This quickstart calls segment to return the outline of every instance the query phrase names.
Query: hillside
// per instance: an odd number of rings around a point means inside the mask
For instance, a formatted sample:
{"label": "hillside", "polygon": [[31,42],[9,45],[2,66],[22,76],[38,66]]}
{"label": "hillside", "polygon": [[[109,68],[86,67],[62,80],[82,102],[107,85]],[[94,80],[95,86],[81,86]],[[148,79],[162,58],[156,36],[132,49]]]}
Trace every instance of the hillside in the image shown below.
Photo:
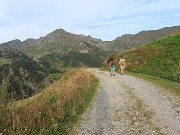
{"label": "hillside", "polygon": [[10,98],[19,99],[26,98],[30,96],[31,96],[42,88],[50,82],[45,82],[46,79],[51,73],[56,72],[56,73],[60,72],[56,70],[49,67],[44,67],[43,65],[36,61],[31,57],[27,56],[21,52],[15,49],[5,48],[0,48],[0,88],[1,96],[0,100],[3,100],[2,96],[5,95]]}
{"label": "hillside", "polygon": [[98,39],[95,39],[89,36],[77,35],[67,32],[62,29],[58,29],[48,34],[44,37],[42,37],[36,40],[37,39],[29,39],[23,42],[16,40],[2,44],[0,45],[2,46],[6,46],[12,48],[12,47],[18,49],[28,56],[32,56],[40,59],[45,63],[62,70],[66,70],[67,68],[85,66],[95,67],[99,67],[103,65],[103,61],[107,56],[107,52],[102,49],[94,45],[102,41]]}
{"label": "hillside", "polygon": [[0,104],[0,134],[7,135],[22,135],[20,134],[29,135],[42,134],[57,135],[61,134],[62,135],[67,135],[69,131],[82,113],[84,112],[89,104],[95,93],[98,85],[98,81],[94,75],[88,71],[83,69],[74,69],[67,72],[58,80],[44,89],[44,90],[37,94],[29,98],[23,100],[7,103],[9,104]]}
{"label": "hillside", "polygon": [[123,55],[126,60],[127,64],[126,70],[133,71],[131,72],[144,73],[150,75],[155,76],[169,80],[176,82],[180,82],[180,54],[179,56],[180,48],[180,33],[179,33],[157,40],[154,41],[143,45],[128,51],[126,51],[116,55],[116,58],[119,59],[120,55]]}

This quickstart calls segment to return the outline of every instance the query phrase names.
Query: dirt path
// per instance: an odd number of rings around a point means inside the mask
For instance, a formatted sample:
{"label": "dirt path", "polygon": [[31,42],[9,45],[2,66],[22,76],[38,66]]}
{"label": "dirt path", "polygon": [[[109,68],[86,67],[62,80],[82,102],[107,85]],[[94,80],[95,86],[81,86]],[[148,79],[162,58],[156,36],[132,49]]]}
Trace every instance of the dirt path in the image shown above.
{"label": "dirt path", "polygon": [[90,107],[87,111],[83,116],[81,120],[75,129],[74,134],[77,135],[141,135],[156,135],[160,134],[175,135],[180,135],[180,119],[179,108],[178,108],[180,101],[179,97],[175,97],[171,95],[161,88],[143,80],[130,76],[117,74],[112,77],[108,72],[100,71],[96,69],[90,69],[100,80],[100,87],[95,98]]}

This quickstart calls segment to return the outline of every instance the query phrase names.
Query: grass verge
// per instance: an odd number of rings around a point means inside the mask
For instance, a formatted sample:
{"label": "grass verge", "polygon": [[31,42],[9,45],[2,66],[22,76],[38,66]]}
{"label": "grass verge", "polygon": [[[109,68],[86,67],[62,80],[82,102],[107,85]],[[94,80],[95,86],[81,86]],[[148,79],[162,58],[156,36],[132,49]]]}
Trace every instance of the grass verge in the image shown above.
{"label": "grass verge", "polygon": [[144,79],[153,83],[166,89],[169,90],[169,91],[177,96],[180,96],[180,83],[175,82],[164,79],[158,77],[152,76],[146,74],[140,73],[126,72],[126,74],[138,77]]}
{"label": "grass verge", "polygon": [[3,135],[19,134],[24,135],[38,134],[47,135],[51,134],[56,135],[67,135],[71,130],[73,126],[81,115],[86,109],[90,103],[95,93],[99,83],[97,79],[93,74],[86,70],[82,69],[74,69],[64,74],[61,79],[51,85],[40,93],[28,99],[23,100],[16,102],[9,103],[8,105],[0,105],[0,133],[3,133]]}

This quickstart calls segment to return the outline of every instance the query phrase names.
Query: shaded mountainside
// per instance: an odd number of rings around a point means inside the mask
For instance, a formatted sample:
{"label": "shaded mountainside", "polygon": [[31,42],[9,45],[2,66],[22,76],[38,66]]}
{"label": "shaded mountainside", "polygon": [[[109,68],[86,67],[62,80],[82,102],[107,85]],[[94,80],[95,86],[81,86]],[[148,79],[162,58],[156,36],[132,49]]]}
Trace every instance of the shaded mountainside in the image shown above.
{"label": "shaded mountainside", "polygon": [[140,73],[144,73],[150,75],[155,76],[169,80],[176,82],[180,82],[180,54],[179,56],[180,48],[180,33],[178,34],[172,35],[168,37],[157,40],[151,42],[133,49],[128,51],[126,51],[116,55],[115,58],[119,59],[120,55],[123,55],[126,60],[127,64],[127,65],[126,69],[133,72]]}
{"label": "shaded mountainside", "polygon": [[[21,52],[15,49],[5,48],[0,48],[0,92],[2,97],[4,95],[2,94],[9,95],[13,98],[19,99],[26,98],[33,95],[36,92],[45,86],[44,80],[48,77],[48,75],[53,72],[53,69],[49,70],[36,61],[31,57],[25,55]],[[59,72],[56,70],[54,70],[54,72]],[[0,100],[2,100],[1,97]]]}

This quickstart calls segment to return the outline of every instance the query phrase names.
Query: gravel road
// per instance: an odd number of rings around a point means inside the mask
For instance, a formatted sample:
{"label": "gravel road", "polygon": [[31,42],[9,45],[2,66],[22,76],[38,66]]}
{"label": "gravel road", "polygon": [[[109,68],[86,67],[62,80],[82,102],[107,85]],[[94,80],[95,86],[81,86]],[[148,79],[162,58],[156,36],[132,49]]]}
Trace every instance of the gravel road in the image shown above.
{"label": "gravel road", "polygon": [[116,76],[110,76],[110,73],[105,71],[101,71],[97,69],[89,69],[100,79],[100,86],[96,95],[91,105],[83,115],[81,120],[79,122],[74,128],[73,135],[157,135],[161,134],[166,135],[180,135],[180,98],[171,94],[166,90],[149,82],[143,80],[132,76],[116,74]]}

